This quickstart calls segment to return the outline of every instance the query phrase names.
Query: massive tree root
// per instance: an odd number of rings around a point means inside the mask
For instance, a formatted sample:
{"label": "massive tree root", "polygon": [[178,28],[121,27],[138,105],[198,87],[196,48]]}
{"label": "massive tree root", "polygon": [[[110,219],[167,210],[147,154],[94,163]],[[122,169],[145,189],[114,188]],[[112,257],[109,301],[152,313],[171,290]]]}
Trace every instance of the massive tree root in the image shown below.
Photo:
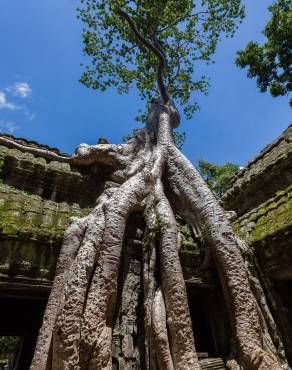
{"label": "massive tree root", "polygon": [[[256,302],[258,286],[253,286],[242,256],[242,243],[233,233],[228,218],[209,189],[191,164],[175,147],[172,137],[172,128],[178,124],[178,113],[172,105],[155,102],[153,106],[145,128],[125,145],[99,145],[93,146],[81,145],[72,158],[54,156],[54,160],[66,161],[77,166],[111,162],[113,179],[120,182],[120,187],[107,189],[99,199],[91,214],[81,219],[73,219],[65,235],[57,266],[56,275],[44,317],[31,367],[32,370],[91,369],[111,369],[111,341],[118,280],[125,226],[130,213],[134,211],[144,211],[148,235],[153,234],[153,239],[144,242],[144,254],[145,340],[148,368],[187,370],[200,369],[200,364],[197,357],[184,281],[178,254],[179,246],[178,233],[173,211],[177,212],[201,234],[208,244],[210,254],[214,260],[220,279],[229,313],[234,347],[233,355],[239,368],[249,370],[258,369],[262,370],[281,369],[276,352],[268,333],[267,311],[264,301]],[[46,153],[29,149],[36,155],[46,157]],[[19,150],[27,150],[26,146],[17,145]],[[15,145],[12,139],[8,145]],[[47,159],[53,160],[50,154]]]}
{"label": "massive tree root", "polygon": [[140,35],[130,17],[120,9],[119,14],[127,21],[138,41],[156,55],[158,62],[157,78],[161,99],[153,103],[144,129],[139,131],[127,144],[119,145],[103,144],[90,146],[82,143],[78,148],[75,155],[71,157],[61,156],[46,150],[23,145],[8,138],[0,138],[4,144],[45,158],[69,163],[75,166],[89,166],[104,163],[112,168],[111,178],[120,185],[115,188],[106,190],[98,200],[91,214],[81,219],[73,219],[65,235],[57,265],[56,274],[40,331],[30,370],[110,370],[112,334],[117,297],[118,280],[125,229],[129,214],[135,211],[145,212],[146,232],[144,240],[143,275],[145,323],[145,346],[146,368],[150,370],[194,370],[201,369],[196,350],[185,285],[179,258],[179,237],[173,212],[178,213],[202,236],[209,248],[208,253],[215,263],[222,287],[229,314],[233,347],[230,368],[250,370],[275,370],[284,368],[278,361],[275,346],[275,333],[271,333],[275,328],[258,281],[245,266],[242,243],[233,233],[228,217],[194,167],[174,145],[172,131],[179,123],[179,114],[171,102],[163,82],[163,72],[165,65],[165,56],[154,34],[151,43]]}

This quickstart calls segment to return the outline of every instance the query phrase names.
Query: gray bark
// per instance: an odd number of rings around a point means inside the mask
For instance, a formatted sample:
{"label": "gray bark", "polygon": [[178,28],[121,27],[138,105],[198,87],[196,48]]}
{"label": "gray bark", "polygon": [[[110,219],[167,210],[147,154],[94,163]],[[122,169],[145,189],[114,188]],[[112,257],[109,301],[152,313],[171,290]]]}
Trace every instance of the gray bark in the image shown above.
{"label": "gray bark", "polygon": [[270,350],[266,344],[264,333],[261,326],[257,302],[252,292],[238,241],[229,223],[227,216],[216,200],[213,194],[205,184],[201,177],[189,161],[176,149],[172,148],[169,154],[168,163],[168,180],[173,193],[172,195],[179,209],[186,207],[189,209],[189,223],[199,222],[203,225],[202,232],[210,246],[220,278],[229,312],[232,325],[233,336],[239,355],[239,362],[245,369],[281,369],[275,353]]}
{"label": "gray bark", "polygon": [[156,346],[156,351],[160,370],[173,370],[175,369],[172,358],[170,349],[169,342],[167,327],[167,322],[165,302],[163,296],[161,289],[159,287],[155,293],[152,305],[152,327],[154,339]]}
{"label": "gray bark", "polygon": [[144,215],[145,215],[146,227],[143,243],[143,279],[144,301],[144,308],[145,316],[144,320],[145,338],[145,361],[147,370],[157,370],[158,366],[156,356],[156,347],[154,341],[154,336],[152,333],[152,305],[154,301],[154,297],[158,282],[155,279],[157,259],[157,253],[156,249],[157,245],[157,221],[153,206],[154,201],[151,195],[147,201],[148,205],[145,210]]}
{"label": "gray bark", "polygon": [[[150,353],[154,344],[156,358],[160,369],[192,370],[200,368],[195,346],[185,286],[178,254],[178,236],[173,210],[178,211],[207,242],[219,275],[229,313],[234,344],[233,361],[228,362],[230,366],[248,370],[274,370],[284,368],[278,363],[275,347],[270,338],[268,329],[269,314],[264,300],[256,302],[261,294],[258,283],[254,284],[244,262],[239,239],[233,233],[228,217],[194,167],[174,146],[171,130],[179,123],[179,114],[172,105],[156,102],[151,109],[145,128],[126,144],[116,146],[111,144],[90,146],[82,144],[73,157],[66,157],[40,149],[33,148],[5,139],[7,145],[53,160],[65,161],[78,166],[102,163],[109,165],[113,171],[112,176],[122,184],[114,190],[108,190],[99,200],[91,214],[85,218],[73,221],[65,234],[57,268],[56,275],[40,332],[31,369],[35,370],[80,369],[111,369],[111,345],[113,318],[116,303],[118,278],[125,227],[130,213],[138,209],[142,211],[148,207],[156,216],[156,226],[159,230],[154,252],[159,254],[160,267],[153,255],[149,254],[144,265],[146,347]],[[160,269],[160,281],[155,281],[154,271]],[[152,359],[149,363],[155,365],[156,360]],[[164,185],[168,190],[166,195]]]}
{"label": "gray bark", "polygon": [[[176,223],[171,207],[164,193],[162,184],[158,183],[156,186],[157,205],[156,206],[157,214],[161,223],[161,229],[160,258],[162,282],[163,291],[165,298],[167,317],[167,323],[169,328],[174,367],[176,370],[200,369],[199,361],[196,354],[191,321],[188,305],[187,294],[178,253],[178,239]],[[159,298],[162,299],[162,293]]]}
{"label": "gray bark", "polygon": [[55,276],[49,300],[43,318],[42,328],[39,334],[34,355],[31,366],[31,370],[48,369],[51,367],[48,363],[50,350],[51,350],[53,332],[55,323],[59,308],[61,306],[64,299],[64,294],[69,270],[74,261],[74,259],[84,236],[87,223],[87,219],[74,219],[64,235],[63,243],[58,260]]}

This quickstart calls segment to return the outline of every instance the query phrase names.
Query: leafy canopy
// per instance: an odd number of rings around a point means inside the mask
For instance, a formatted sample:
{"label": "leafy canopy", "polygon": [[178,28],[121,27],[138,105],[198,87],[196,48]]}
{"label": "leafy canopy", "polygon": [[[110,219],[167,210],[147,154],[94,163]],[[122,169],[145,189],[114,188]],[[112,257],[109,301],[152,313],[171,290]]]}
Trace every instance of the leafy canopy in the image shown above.
{"label": "leafy canopy", "polygon": [[164,76],[166,85],[172,98],[184,108],[184,112],[187,118],[191,118],[198,106],[192,95],[196,89],[206,95],[209,82],[207,76],[200,76],[200,72],[195,67],[201,61],[210,63],[221,35],[233,36],[238,23],[244,16],[244,9],[241,4],[241,0],[148,0],[81,0],[81,6],[78,10],[78,16],[84,24],[83,34],[84,48],[84,54],[90,57],[90,64],[86,66],[80,81],[87,86],[103,91],[112,86],[116,88],[118,93],[128,93],[131,87],[135,86],[138,90],[141,98],[149,102],[153,96],[157,95],[156,78],[157,61],[155,56],[144,47],[138,44],[128,25],[116,12],[120,8],[125,11],[133,20],[140,34],[149,41],[154,32],[167,56],[168,63]]}
{"label": "leafy canopy", "polygon": [[227,163],[223,165],[217,165],[213,163],[202,160],[200,160],[198,165],[198,169],[200,173],[211,189],[215,194],[219,198],[221,198],[223,194],[227,191],[231,184],[231,179],[239,170],[239,165],[232,163]]}
{"label": "leafy canopy", "polygon": [[[242,68],[248,67],[248,78],[257,78],[257,84],[261,92],[265,92],[269,90],[272,96],[276,97],[281,95],[285,95],[290,93],[292,89],[292,0],[279,0],[274,4],[268,8],[271,13],[271,17],[264,29],[263,33],[267,38],[267,42],[260,46],[258,43],[250,41],[244,50],[239,51],[236,61],[237,65]],[[292,107],[292,99],[290,99],[290,104]]]}

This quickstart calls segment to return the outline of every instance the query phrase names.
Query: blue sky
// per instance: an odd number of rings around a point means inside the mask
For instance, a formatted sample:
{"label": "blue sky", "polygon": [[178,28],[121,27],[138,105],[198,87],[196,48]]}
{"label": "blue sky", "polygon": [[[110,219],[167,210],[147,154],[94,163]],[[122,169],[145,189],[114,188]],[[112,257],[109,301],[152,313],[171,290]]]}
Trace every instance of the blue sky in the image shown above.
{"label": "blue sky", "polygon": [[[87,89],[78,82],[82,71],[79,63],[85,60],[82,54],[81,25],[76,17],[77,0],[1,0],[0,25],[0,43],[1,47],[0,68],[0,130],[56,147],[71,154],[80,142],[95,144],[99,137],[106,137],[112,143],[121,142],[122,136],[132,131],[138,124],[133,120],[141,103],[135,90],[128,95],[120,96],[112,90],[103,93]],[[258,91],[255,80],[246,79],[246,71],[241,70],[233,64],[237,50],[244,47],[249,40],[265,40],[261,32],[269,16],[267,9],[272,0],[245,0],[247,16],[233,39],[223,39],[216,53],[216,63],[205,70],[211,78],[211,86],[208,97],[197,96],[201,109],[190,122],[182,119],[181,130],[186,132],[187,137],[183,152],[195,163],[200,159],[221,163],[231,161],[243,165],[280,134],[291,122],[291,113],[287,97],[273,98]]]}

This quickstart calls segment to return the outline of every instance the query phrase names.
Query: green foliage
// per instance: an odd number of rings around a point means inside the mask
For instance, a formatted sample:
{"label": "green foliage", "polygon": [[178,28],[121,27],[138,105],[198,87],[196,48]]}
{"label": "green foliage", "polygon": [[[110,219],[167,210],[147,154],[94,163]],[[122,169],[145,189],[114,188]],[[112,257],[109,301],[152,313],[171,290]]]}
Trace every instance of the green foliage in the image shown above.
{"label": "green foliage", "polygon": [[230,181],[233,176],[238,172],[239,168],[238,164],[231,163],[227,163],[223,165],[217,165],[213,163],[202,160],[199,161],[198,169],[200,173],[211,189],[219,199],[225,193],[230,186]]}
{"label": "green foliage", "polygon": [[0,336],[0,352],[1,356],[3,354],[13,353],[14,352],[19,341],[19,337],[11,336]]}
{"label": "green foliage", "polygon": [[[0,336],[0,368],[2,369],[1,365],[5,365],[4,364],[9,366],[9,370],[12,367],[16,353],[18,344],[20,339],[20,337],[10,336]],[[8,367],[4,367],[2,368],[6,368]]]}
{"label": "green foliage", "polygon": [[[261,92],[266,92],[268,89],[273,97],[289,94],[292,89],[292,0],[277,0],[269,9],[271,13],[271,17],[266,26],[263,32],[268,41],[261,46],[258,43],[250,41],[244,50],[239,51],[236,61],[237,65],[242,68],[248,67],[248,78],[257,78],[257,84]],[[292,99],[290,99],[290,104],[292,107]]]}
{"label": "green foliage", "polygon": [[185,132],[175,131],[173,131],[173,136],[174,142],[176,146],[179,150],[182,150],[182,148],[185,142],[186,136]]}
{"label": "green foliage", "polygon": [[158,214],[155,211],[155,224],[151,226],[153,227],[147,229],[143,239],[143,245],[146,251],[151,252],[152,248],[158,243],[159,243],[160,238],[163,227],[161,220]]}
{"label": "green foliage", "polygon": [[209,83],[208,78],[199,74],[196,65],[203,61],[208,63],[212,62],[212,56],[222,35],[233,36],[238,23],[244,16],[244,9],[241,5],[241,0],[203,0],[199,2],[194,0],[150,0],[146,1],[138,0],[81,0],[81,6],[78,10],[78,16],[84,24],[83,32],[84,52],[90,59],[90,64],[85,66],[85,70],[80,81],[87,86],[103,91],[111,87],[115,87],[118,93],[127,93],[134,85],[138,90],[141,98],[149,102],[153,96],[157,96],[156,77],[157,59],[145,47],[137,45],[136,39],[126,23],[116,14],[119,7],[130,15],[141,35],[149,40],[154,31],[167,56],[168,64],[164,77],[169,93],[175,101],[183,107],[186,118],[191,118],[193,114],[198,108],[196,101],[192,98],[192,94],[196,89],[206,95]]}
{"label": "green foliage", "polygon": [[134,129],[133,129],[132,133],[125,135],[122,137],[122,141],[125,143],[126,143],[136,135],[140,130],[141,129],[136,128]]}

